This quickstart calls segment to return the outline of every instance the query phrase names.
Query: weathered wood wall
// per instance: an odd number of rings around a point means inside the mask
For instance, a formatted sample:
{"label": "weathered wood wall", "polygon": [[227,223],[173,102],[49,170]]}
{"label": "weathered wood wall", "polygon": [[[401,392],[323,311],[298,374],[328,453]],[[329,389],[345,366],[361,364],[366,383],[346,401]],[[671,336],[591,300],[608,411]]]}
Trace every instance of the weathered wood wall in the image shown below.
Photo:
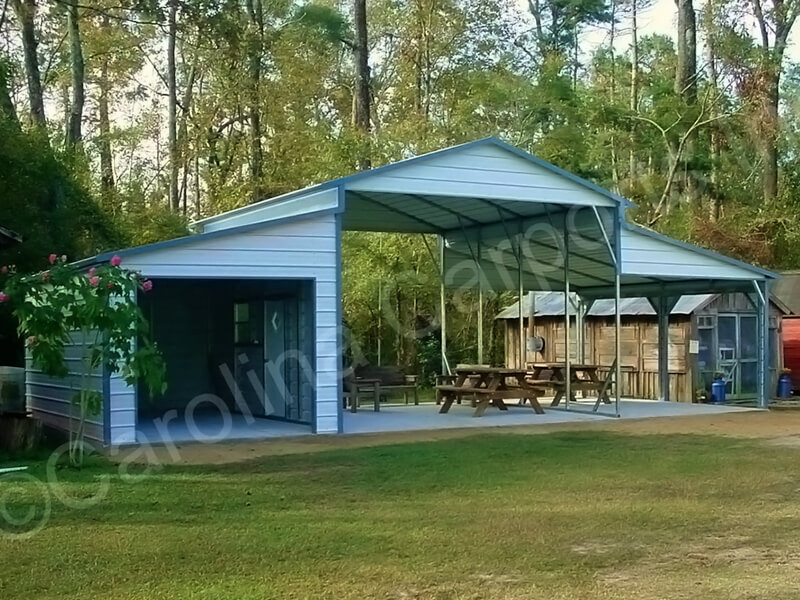
{"label": "weathered wood wall", "polygon": [[[623,396],[651,399],[659,398],[658,373],[658,330],[655,318],[648,316],[622,317],[621,330],[621,365],[623,369],[621,391]],[[688,316],[673,317],[669,330],[669,364],[670,396],[673,400],[689,402],[693,401],[693,386],[688,352],[691,327],[691,322]],[[615,329],[613,319],[599,318],[590,318],[585,321],[584,359],[587,363],[610,366],[614,362],[615,350]],[[565,358],[564,323],[562,317],[538,317],[534,324],[535,335],[545,338],[545,350],[541,353],[526,352],[526,362],[563,362]],[[519,328],[516,320],[507,320],[506,325],[506,364],[510,367],[519,367]],[[578,361],[575,338],[576,331],[573,319],[570,330],[571,343],[570,347],[572,361]]]}

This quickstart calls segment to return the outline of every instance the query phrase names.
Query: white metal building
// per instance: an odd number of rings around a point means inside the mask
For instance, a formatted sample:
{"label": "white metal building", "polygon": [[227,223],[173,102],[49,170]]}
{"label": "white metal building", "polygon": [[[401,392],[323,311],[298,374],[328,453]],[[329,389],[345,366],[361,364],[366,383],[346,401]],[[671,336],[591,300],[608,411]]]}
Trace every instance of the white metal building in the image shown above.
{"label": "white metal building", "polygon": [[[154,291],[139,298],[167,361],[169,390],[166,397],[152,402],[143,391],[105,373],[96,373],[95,384],[104,393],[104,410],[89,427],[89,436],[108,445],[142,442],[142,427],[174,410],[176,420],[187,406],[225,404],[232,412],[285,421],[299,432],[332,433],[342,432],[341,384],[342,380],[341,237],[343,230],[420,233],[440,235],[439,256],[443,289],[465,286],[482,290],[552,290],[577,292],[583,298],[649,297],[665,321],[672,305],[682,294],[733,291],[751,294],[760,305],[761,403],[766,404],[766,311],[772,273],[632,225],[624,217],[629,201],[491,137],[413,158],[290,193],[196,222],[196,235],[93,257],[78,264],[87,267],[119,254],[126,268],[137,270],[155,282]],[[69,382],[46,379],[29,367],[27,382],[28,406],[48,424],[64,428],[67,423]],[[443,343],[443,369],[449,368]]]}

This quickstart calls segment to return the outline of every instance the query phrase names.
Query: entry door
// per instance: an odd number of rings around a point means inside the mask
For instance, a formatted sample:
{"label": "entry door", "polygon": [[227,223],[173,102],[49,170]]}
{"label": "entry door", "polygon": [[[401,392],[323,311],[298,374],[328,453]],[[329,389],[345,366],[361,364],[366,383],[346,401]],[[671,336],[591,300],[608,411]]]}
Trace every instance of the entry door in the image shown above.
{"label": "entry door", "polygon": [[726,395],[733,397],[738,395],[738,347],[739,349],[737,315],[719,315],[717,331],[718,339],[717,349],[718,353],[717,360],[718,368],[723,374],[726,384]]}
{"label": "entry door", "polygon": [[756,395],[758,388],[758,339],[757,316],[749,314],[731,314],[718,316],[718,360],[719,370],[723,372],[727,383],[725,392],[733,398],[744,398]]}
{"label": "entry door", "polygon": [[[248,411],[255,416],[268,416],[264,400],[264,314],[263,301],[243,301],[234,304],[234,354],[235,378],[238,392]],[[242,406],[238,409],[246,412]]]}
{"label": "entry door", "polygon": [[293,400],[290,396],[286,378],[287,348],[287,329],[286,300],[267,300],[264,304],[264,328],[264,374],[266,403],[268,415],[280,418],[289,418],[290,410]]}

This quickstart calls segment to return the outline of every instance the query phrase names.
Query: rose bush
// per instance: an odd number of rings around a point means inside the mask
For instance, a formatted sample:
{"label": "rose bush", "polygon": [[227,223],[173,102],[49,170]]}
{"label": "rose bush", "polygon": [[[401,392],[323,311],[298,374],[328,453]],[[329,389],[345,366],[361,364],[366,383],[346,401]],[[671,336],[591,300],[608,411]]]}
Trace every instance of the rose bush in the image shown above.
{"label": "rose bush", "polygon": [[[142,279],[138,273],[120,267],[121,258],[115,255],[108,264],[83,272],[66,263],[66,257],[52,254],[48,257],[49,269],[39,274],[27,275],[18,274],[13,266],[0,268],[0,303],[8,305],[17,321],[19,335],[26,340],[29,355],[35,367],[48,376],[69,378],[72,391],[70,421],[70,462],[79,467],[83,462],[86,419],[102,411],[102,392],[92,385],[92,376],[102,369],[119,374],[130,386],[140,380],[147,385],[152,395],[163,394],[166,388],[164,363],[161,354],[149,334],[149,325],[136,301],[136,294],[151,291],[153,283]],[[74,333],[80,334],[81,346],[80,370],[69,367],[65,353]]]}

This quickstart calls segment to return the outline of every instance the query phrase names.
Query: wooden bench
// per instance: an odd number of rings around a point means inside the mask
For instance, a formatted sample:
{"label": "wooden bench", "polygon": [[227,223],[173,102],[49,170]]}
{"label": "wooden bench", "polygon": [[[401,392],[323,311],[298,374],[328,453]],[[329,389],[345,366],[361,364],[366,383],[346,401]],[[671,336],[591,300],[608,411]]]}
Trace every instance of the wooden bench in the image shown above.
{"label": "wooden bench", "polygon": [[408,393],[413,393],[414,404],[419,405],[418,390],[418,376],[406,374],[402,368],[398,366],[383,366],[367,365],[355,368],[356,378],[360,380],[377,380],[380,388],[380,393],[389,392],[403,392],[404,400],[407,405],[409,402]]}

